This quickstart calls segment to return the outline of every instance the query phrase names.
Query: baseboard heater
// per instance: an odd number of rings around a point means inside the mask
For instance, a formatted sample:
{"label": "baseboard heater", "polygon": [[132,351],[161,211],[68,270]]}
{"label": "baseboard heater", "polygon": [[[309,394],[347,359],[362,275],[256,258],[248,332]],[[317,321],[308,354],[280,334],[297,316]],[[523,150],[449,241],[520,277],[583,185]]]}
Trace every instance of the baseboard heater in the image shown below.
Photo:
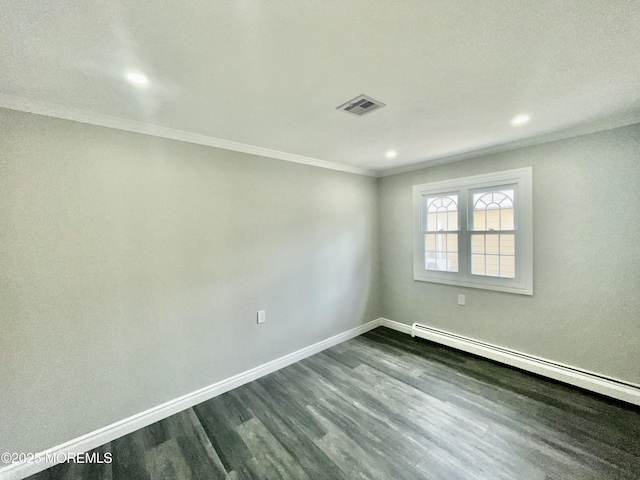
{"label": "baseboard heater", "polygon": [[499,362],[511,366],[617,399],[640,406],[640,385],[631,383],[548,360],[513,350],[497,346],[423,325],[418,323],[413,323],[411,330],[412,337],[418,337]]}

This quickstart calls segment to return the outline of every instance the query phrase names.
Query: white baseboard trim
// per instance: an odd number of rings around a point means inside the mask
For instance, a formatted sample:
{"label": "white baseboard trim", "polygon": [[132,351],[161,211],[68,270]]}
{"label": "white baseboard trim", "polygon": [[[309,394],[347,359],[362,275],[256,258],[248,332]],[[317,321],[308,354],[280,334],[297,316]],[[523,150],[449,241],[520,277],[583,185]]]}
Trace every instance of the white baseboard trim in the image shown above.
{"label": "white baseboard trim", "polygon": [[384,318],[380,318],[380,325],[403,333],[411,335],[412,333],[412,327],[408,325],[398,322]]}
{"label": "white baseboard trim", "polygon": [[640,406],[640,385],[634,384],[617,379],[531,355],[476,340],[416,323],[411,326],[382,318],[380,324],[386,327],[440,344],[496,361],[511,366],[584,389],[629,403]]}
{"label": "white baseboard trim", "polygon": [[83,453],[173,415],[219,395],[290,365],[338,344],[360,335],[381,325],[382,319],[377,319],[332,337],[226,379],[152,408],[39,453],[35,456],[38,463],[12,463],[0,469],[0,480],[20,480],[57,464],[56,458],[62,459],[71,454]]}

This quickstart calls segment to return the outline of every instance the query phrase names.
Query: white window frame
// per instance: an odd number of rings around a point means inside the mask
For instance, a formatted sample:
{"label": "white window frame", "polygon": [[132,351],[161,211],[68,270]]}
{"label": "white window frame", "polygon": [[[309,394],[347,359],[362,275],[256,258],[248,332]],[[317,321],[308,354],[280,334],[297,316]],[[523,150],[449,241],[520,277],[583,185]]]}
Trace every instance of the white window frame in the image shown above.
{"label": "white window frame", "polygon": [[[490,290],[527,295],[533,295],[533,223],[532,188],[532,167],[511,170],[434,182],[413,186],[413,247],[414,280]],[[473,211],[473,199],[472,192],[479,189],[494,189],[507,186],[514,188],[515,228],[515,278],[505,278],[471,274],[471,219],[468,213]],[[425,211],[426,197],[441,194],[458,194],[459,203],[458,217],[460,226],[458,252],[458,272],[437,271],[425,269],[425,227],[426,216]]]}

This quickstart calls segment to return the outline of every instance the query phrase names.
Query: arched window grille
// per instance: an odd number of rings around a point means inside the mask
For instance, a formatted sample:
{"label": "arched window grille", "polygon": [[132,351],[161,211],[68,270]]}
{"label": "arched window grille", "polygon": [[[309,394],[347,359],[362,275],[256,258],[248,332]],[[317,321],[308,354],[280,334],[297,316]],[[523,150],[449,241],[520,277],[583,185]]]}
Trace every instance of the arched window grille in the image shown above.
{"label": "arched window grille", "polygon": [[426,198],[425,269],[430,270],[436,270],[454,272],[458,272],[458,242],[459,238],[458,195],[442,195]]}
{"label": "arched window grille", "polygon": [[473,193],[471,248],[472,258],[471,274],[511,278],[515,278],[515,228],[514,203],[515,193],[513,189],[506,189],[498,191]]}
{"label": "arched window grille", "polygon": [[413,186],[413,280],[529,295],[533,295],[533,220],[532,167],[520,168],[432,182]]}

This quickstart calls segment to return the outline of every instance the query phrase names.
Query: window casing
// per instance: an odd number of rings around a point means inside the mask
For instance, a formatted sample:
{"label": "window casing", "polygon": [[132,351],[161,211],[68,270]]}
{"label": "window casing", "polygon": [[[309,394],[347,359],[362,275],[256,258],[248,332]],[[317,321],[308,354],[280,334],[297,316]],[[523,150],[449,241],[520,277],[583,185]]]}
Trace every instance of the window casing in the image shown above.
{"label": "window casing", "polygon": [[413,186],[414,212],[414,279],[424,281],[529,295],[533,295],[532,266],[532,168],[524,168],[424,184]]}

